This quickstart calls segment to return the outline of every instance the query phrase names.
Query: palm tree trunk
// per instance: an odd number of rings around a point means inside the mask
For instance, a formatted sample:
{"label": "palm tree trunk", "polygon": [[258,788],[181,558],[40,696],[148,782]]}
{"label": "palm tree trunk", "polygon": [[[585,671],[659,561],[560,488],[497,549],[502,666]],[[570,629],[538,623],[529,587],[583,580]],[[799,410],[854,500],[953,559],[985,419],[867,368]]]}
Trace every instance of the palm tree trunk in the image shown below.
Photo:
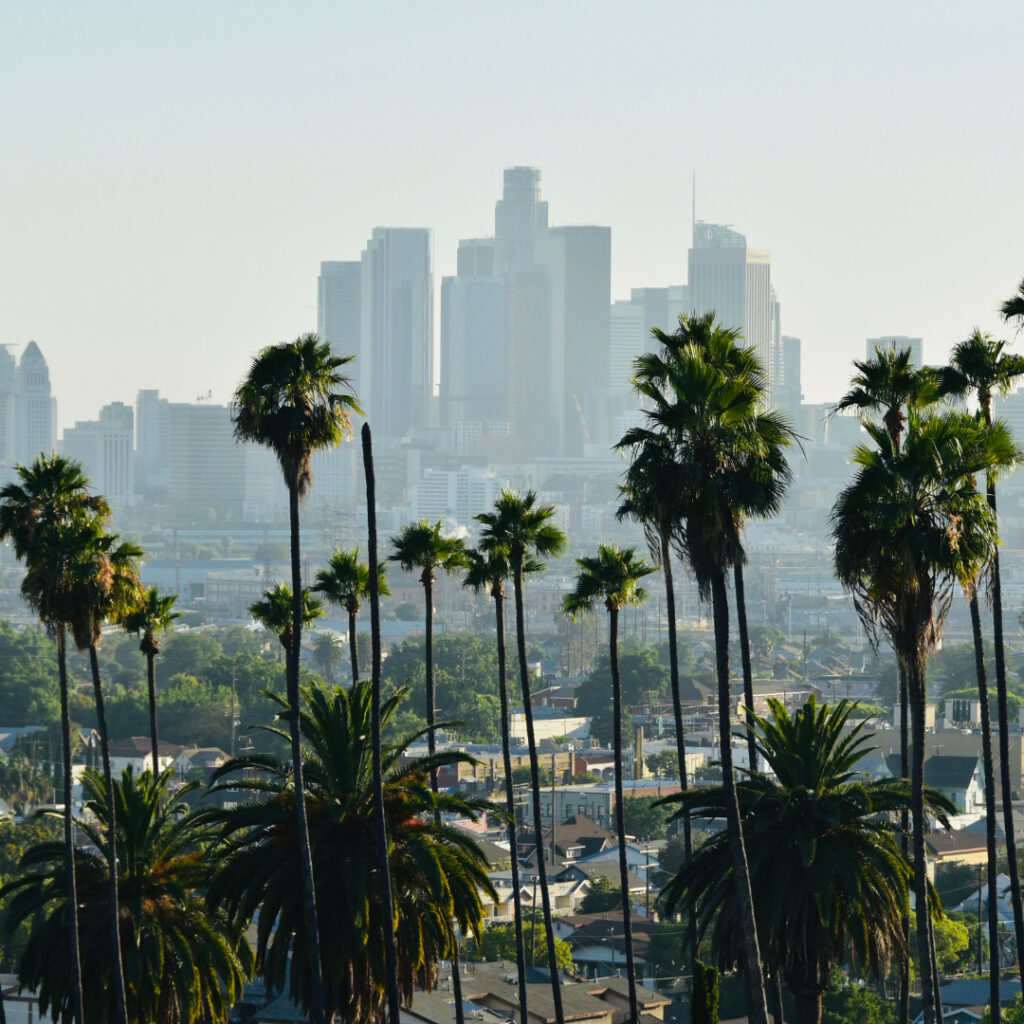
{"label": "palm tree trunk", "polygon": [[[433,649],[433,615],[432,574],[428,569],[422,579],[426,604],[425,615],[425,674],[427,735],[429,755],[432,759],[436,752],[436,737],[434,731],[436,716],[436,698],[434,678]],[[432,792],[436,795],[438,791],[436,768],[430,768],[430,785]]]}
{"label": "palm tree trunk", "polygon": [[289,483],[289,502],[292,592],[292,641],[286,653],[286,686],[289,709],[290,739],[297,825],[300,847],[299,852],[304,898],[304,921],[307,934],[311,993],[310,1017],[313,1024],[325,1024],[324,989],[314,874],[303,777],[300,724],[299,666],[300,659],[302,620],[302,588],[300,554],[299,494],[297,486]]}
{"label": "palm tree trunk", "polygon": [[[898,665],[898,674],[900,697],[900,766],[901,778],[910,778],[909,753],[909,696],[905,669],[900,661]],[[910,920],[908,914],[903,914],[901,921],[904,948],[907,952],[900,962],[900,984],[898,1024],[909,1024],[910,976]],[[904,858],[908,858],[909,850],[910,821],[908,812],[905,807],[901,812],[901,850]]]}
{"label": "palm tree trunk", "polygon": [[781,973],[776,963],[770,967],[769,992],[769,998],[771,1002],[771,1011],[774,1024],[784,1024],[783,998],[781,984]]}
{"label": "palm tree trunk", "polygon": [[[540,884],[550,977],[556,1024],[565,1024],[556,954],[545,858],[541,814],[539,770],[526,654],[522,575],[522,555],[517,553],[514,557],[514,592],[517,632],[517,649],[530,764],[533,814],[538,877]],[[552,799],[552,817],[554,825],[555,806]]]}
{"label": "palm tree trunk", "polygon": [[[378,870],[385,921],[394,922],[394,911],[383,792],[381,720],[381,641],[379,603],[379,588],[374,469],[373,464],[371,431],[368,423],[364,423],[361,431],[367,503],[368,561],[370,580],[371,644],[371,715],[373,754],[374,812],[377,823],[377,836]],[[400,1024],[400,1004],[396,942],[393,924],[385,930],[385,959],[388,1017],[390,1024]]]}
{"label": "palm tree trunk", "polygon": [[820,1024],[822,1008],[822,997],[820,993],[814,992],[803,992],[799,991],[793,993],[795,1004],[795,1016],[796,1024]]}
{"label": "palm tree trunk", "polygon": [[64,834],[67,882],[68,918],[68,934],[70,947],[72,1000],[76,1024],[84,1024],[82,996],[82,981],[79,931],[76,865],[73,831],[73,813],[72,802],[73,786],[71,732],[66,647],[66,626],[59,622],[54,628],[57,648],[61,712],[63,771]]}
{"label": "palm tree trunk", "polygon": [[[1001,797],[1008,869],[1018,965],[1024,973],[1024,918],[1014,825],[1010,768],[1006,672],[1005,661],[999,549],[994,546],[991,564],[991,588],[995,653],[997,708],[999,719],[999,749]],[[987,487],[988,503],[996,515],[996,494],[994,481],[989,479]]]}
{"label": "palm tree trunk", "polygon": [[507,684],[504,614],[505,593],[499,588],[495,588],[496,629],[502,738],[503,767],[505,775],[506,807],[511,858],[515,943],[520,1021],[528,1021],[526,973],[526,962],[523,929],[520,872],[518,853],[516,812],[514,794],[512,783],[511,746]]}
{"label": "palm tree trunk", "polygon": [[1000,978],[998,962],[998,916],[996,909],[998,902],[997,879],[998,875],[994,773],[989,698],[978,597],[975,589],[971,593],[969,603],[982,719],[983,765],[985,783],[986,839],[988,870],[989,934],[991,956],[989,969],[990,987],[990,1006],[991,1024],[1000,1024]]}
{"label": "palm tree trunk", "polygon": [[622,767],[623,750],[622,733],[622,705],[618,658],[618,608],[612,605],[609,609],[609,642],[610,664],[613,692],[613,714],[614,776],[616,807],[615,811],[618,836],[618,855],[623,917],[623,932],[625,949],[629,1005],[629,1022],[639,1022],[639,1017],[636,986],[636,972],[633,947],[631,920],[631,906],[625,837],[623,776]]}
{"label": "palm tree trunk", "polygon": [[748,754],[748,764],[751,771],[755,771],[757,767],[756,745],[753,729],[754,699],[748,627],[746,612],[744,579],[742,566],[738,560],[734,566],[734,585],[743,679],[746,729]]}
{"label": "palm tree trunk", "polygon": [[742,831],[733,768],[731,741],[731,700],[729,672],[729,636],[728,605],[724,571],[717,571],[711,579],[718,685],[718,705],[721,759],[728,834],[734,877],[742,918],[741,925],[746,963],[748,994],[748,1018],[751,1024],[767,1024],[767,1008],[751,887]]}
{"label": "palm tree trunk", "polygon": [[939,1024],[943,1021],[943,1015],[941,997],[941,982],[938,967],[934,923],[930,914],[928,918],[928,936],[933,986],[935,997],[935,1016]]}
{"label": "palm tree trunk", "polygon": [[353,687],[358,682],[359,678],[358,646],[357,633],[357,611],[349,611],[348,615],[349,619],[349,637],[352,680]]}
{"label": "palm tree trunk", "polygon": [[159,763],[157,721],[155,653],[148,649],[146,653],[147,665],[147,682],[148,692],[152,761],[152,770],[154,779],[160,774]]}
{"label": "palm tree trunk", "polygon": [[[673,705],[674,722],[676,731],[679,775],[681,789],[686,790],[688,786],[685,733],[683,719],[679,677],[676,620],[675,599],[670,546],[668,532],[663,532],[661,536],[661,560],[665,583],[669,641],[670,683]],[[688,916],[687,933],[690,952],[690,964],[691,974],[697,955],[697,930],[695,909],[691,906]],[[684,854],[687,865],[692,860],[692,829],[689,810],[685,809],[683,817]]]}
{"label": "palm tree trunk", "polygon": [[924,802],[925,720],[925,686],[923,656],[916,650],[911,652],[907,660],[906,670],[911,709],[912,739],[911,748],[912,809],[913,815],[913,860],[919,962],[922,985],[923,1007],[925,1024],[942,1024],[937,1012],[937,999],[930,935],[930,921],[924,836],[926,828]]}
{"label": "palm tree trunk", "polygon": [[89,645],[89,658],[95,696],[97,723],[100,740],[107,809],[107,838],[108,882],[112,939],[111,948],[117,1018],[120,1024],[128,1024],[120,927],[118,872],[116,849],[116,824],[113,782],[109,752],[109,736],[106,719],[103,692],[96,647],[94,643]]}

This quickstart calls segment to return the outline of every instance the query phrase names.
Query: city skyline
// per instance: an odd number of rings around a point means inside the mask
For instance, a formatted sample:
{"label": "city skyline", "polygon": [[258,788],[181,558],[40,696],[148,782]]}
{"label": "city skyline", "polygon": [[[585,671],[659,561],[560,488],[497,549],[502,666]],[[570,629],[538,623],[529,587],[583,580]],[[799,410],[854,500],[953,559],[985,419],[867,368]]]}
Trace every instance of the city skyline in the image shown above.
{"label": "city skyline", "polygon": [[782,333],[803,339],[806,396],[821,402],[836,394],[866,339],[889,332],[924,338],[926,360],[940,360],[972,327],[1000,331],[996,309],[1024,274],[1024,200],[1016,183],[1024,145],[1015,66],[1002,43],[1022,27],[1024,12],[1006,2],[933,14],[866,4],[854,15],[790,4],[688,7],[649,2],[629,8],[526,4],[462,14],[455,6],[350,12],[316,5],[228,4],[188,10],[157,3],[129,13],[67,4],[7,7],[1,77],[6,133],[0,185],[7,197],[0,252],[0,341],[21,347],[34,339],[48,355],[63,428],[149,386],[181,402],[207,392],[225,402],[257,348],[316,327],[314,280],[320,261],[355,258],[375,225],[416,225],[434,230],[435,281],[455,273],[458,239],[477,237],[490,221],[502,167],[539,166],[559,224],[604,224],[612,227],[612,299],[684,281],[695,171],[697,219],[729,225],[772,253],[772,282],[783,302]]}

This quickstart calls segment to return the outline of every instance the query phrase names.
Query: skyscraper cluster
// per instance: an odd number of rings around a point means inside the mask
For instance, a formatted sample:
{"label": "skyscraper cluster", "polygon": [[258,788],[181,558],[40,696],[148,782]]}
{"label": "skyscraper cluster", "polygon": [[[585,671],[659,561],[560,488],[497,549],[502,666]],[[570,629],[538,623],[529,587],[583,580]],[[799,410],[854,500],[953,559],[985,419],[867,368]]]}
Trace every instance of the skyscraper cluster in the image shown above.
{"label": "skyscraper cluster", "polygon": [[28,463],[41,451],[48,452],[53,449],[56,437],[56,402],[52,395],[48,366],[37,343],[30,340],[18,360],[9,345],[0,346],[0,469],[5,479],[9,479],[15,463]]}

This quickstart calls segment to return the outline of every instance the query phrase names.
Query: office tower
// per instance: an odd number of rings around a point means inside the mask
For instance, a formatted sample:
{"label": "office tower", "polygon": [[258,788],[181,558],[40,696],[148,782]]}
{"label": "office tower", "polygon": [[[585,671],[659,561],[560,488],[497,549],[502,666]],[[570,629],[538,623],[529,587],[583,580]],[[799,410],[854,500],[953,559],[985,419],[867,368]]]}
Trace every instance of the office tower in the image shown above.
{"label": "office tower", "polygon": [[443,278],[441,293],[441,353],[440,420],[443,426],[471,423],[480,424],[480,435],[488,423],[508,423],[509,390],[505,322],[505,280],[493,274],[496,243],[494,239],[468,239],[459,241],[457,276]]}
{"label": "office tower", "polygon": [[400,439],[411,431],[424,429],[432,425],[433,388],[434,378],[433,323],[432,230],[408,228],[375,228],[362,256],[360,313],[361,337],[357,395],[378,438]]}
{"label": "office tower", "polygon": [[773,401],[773,389],[780,356],[778,349],[780,333],[778,301],[771,283],[770,251],[763,249],[749,249],[744,236],[728,227],[696,221],[693,231],[693,244],[688,257],[689,276],[687,301],[692,313],[703,314],[714,311],[719,325],[739,330],[746,345],[754,349],[766,373],[768,401]]}
{"label": "office tower", "polygon": [[170,493],[180,515],[194,521],[207,523],[239,521],[243,508],[245,447],[235,442],[229,407],[207,404],[168,403],[168,470]]}
{"label": "office tower", "polygon": [[678,285],[667,288],[667,324],[665,330],[672,334],[678,327],[679,317],[684,314],[689,314],[692,309],[689,298],[690,290],[688,285]]}
{"label": "office tower", "polygon": [[923,339],[899,335],[888,335],[880,337],[866,339],[866,359],[875,359],[876,349],[894,349],[901,350],[910,348],[910,362],[915,367],[923,367]]}
{"label": "office tower", "polygon": [[791,425],[795,426],[799,415],[799,409],[803,400],[801,376],[801,342],[798,338],[782,335],[780,344],[781,357],[778,364],[779,371],[775,387],[775,404],[788,418]]}
{"label": "office tower", "polygon": [[169,401],[160,397],[158,390],[142,389],[137,392],[135,417],[136,427],[136,444],[135,486],[138,493],[150,497],[155,496],[155,492],[165,492],[169,485],[169,471],[168,466],[170,425],[169,420]]}
{"label": "office tower", "polygon": [[607,441],[608,428],[602,413],[601,398],[606,393],[609,378],[611,258],[611,228],[597,226],[567,226],[547,229],[537,240],[536,257],[547,284],[548,320],[548,366],[537,366],[537,373],[548,373],[552,414],[555,420],[561,455],[581,456],[587,443]]}
{"label": "office tower", "polygon": [[47,364],[35,341],[30,341],[22,355],[18,366],[16,382],[16,457],[18,462],[28,464],[40,453],[50,454],[54,450],[55,430],[55,403],[51,394],[50,381]]}
{"label": "office tower", "polygon": [[[654,348],[647,327],[647,319],[644,303],[634,300],[618,300],[612,304],[610,312],[610,338],[609,387],[614,394],[631,393],[634,360],[640,355]],[[633,291],[634,298],[637,290]]]}
{"label": "office tower", "polygon": [[60,445],[61,452],[78,461],[89,478],[92,490],[105,496],[116,508],[132,498],[134,491],[133,479],[134,415],[132,408],[119,402],[102,407],[98,421],[77,421],[73,427],[65,429]]}
{"label": "office tower", "polygon": [[548,204],[540,200],[540,171],[536,168],[517,166],[504,170],[502,199],[497,202],[495,208],[495,272],[499,274],[532,271],[535,261],[535,244],[537,237],[545,231],[548,225]]}
{"label": "office tower", "polygon": [[9,470],[13,468],[16,458],[17,408],[16,398],[17,390],[17,361],[9,345],[1,345],[0,350],[0,475],[5,483],[10,475]]}
{"label": "office tower", "polygon": [[[318,279],[318,305],[317,332],[321,340],[330,343],[332,352],[340,357],[359,354],[361,343],[361,265],[359,261],[323,261],[320,266],[320,275]],[[361,394],[360,384],[361,360],[357,358],[345,367],[344,372],[351,379],[357,395]]]}

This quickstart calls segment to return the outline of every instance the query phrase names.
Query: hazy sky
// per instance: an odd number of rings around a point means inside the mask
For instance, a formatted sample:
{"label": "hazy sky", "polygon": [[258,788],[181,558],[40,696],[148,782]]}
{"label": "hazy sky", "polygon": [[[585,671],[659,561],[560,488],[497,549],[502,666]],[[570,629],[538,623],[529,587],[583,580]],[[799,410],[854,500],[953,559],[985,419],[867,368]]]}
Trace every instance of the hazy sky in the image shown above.
{"label": "hazy sky", "polygon": [[936,361],[975,325],[998,331],[997,307],[1024,276],[1024,5],[1007,3],[582,2],[280,3],[40,3],[0,0],[0,342],[21,346],[34,337],[49,361],[62,427],[146,386],[182,401],[207,393],[224,402],[256,348],[316,327],[316,276],[321,259],[355,259],[376,224],[435,228],[435,277],[454,272],[457,238],[491,233],[504,167],[519,163],[539,166],[552,223],[611,224],[613,298],[627,297],[630,287],[684,282],[689,237],[691,172],[697,172],[697,217],[736,226],[754,247],[770,248],[785,333],[802,337],[807,400],[833,399],[868,337],[891,332],[925,337],[925,357]]}

